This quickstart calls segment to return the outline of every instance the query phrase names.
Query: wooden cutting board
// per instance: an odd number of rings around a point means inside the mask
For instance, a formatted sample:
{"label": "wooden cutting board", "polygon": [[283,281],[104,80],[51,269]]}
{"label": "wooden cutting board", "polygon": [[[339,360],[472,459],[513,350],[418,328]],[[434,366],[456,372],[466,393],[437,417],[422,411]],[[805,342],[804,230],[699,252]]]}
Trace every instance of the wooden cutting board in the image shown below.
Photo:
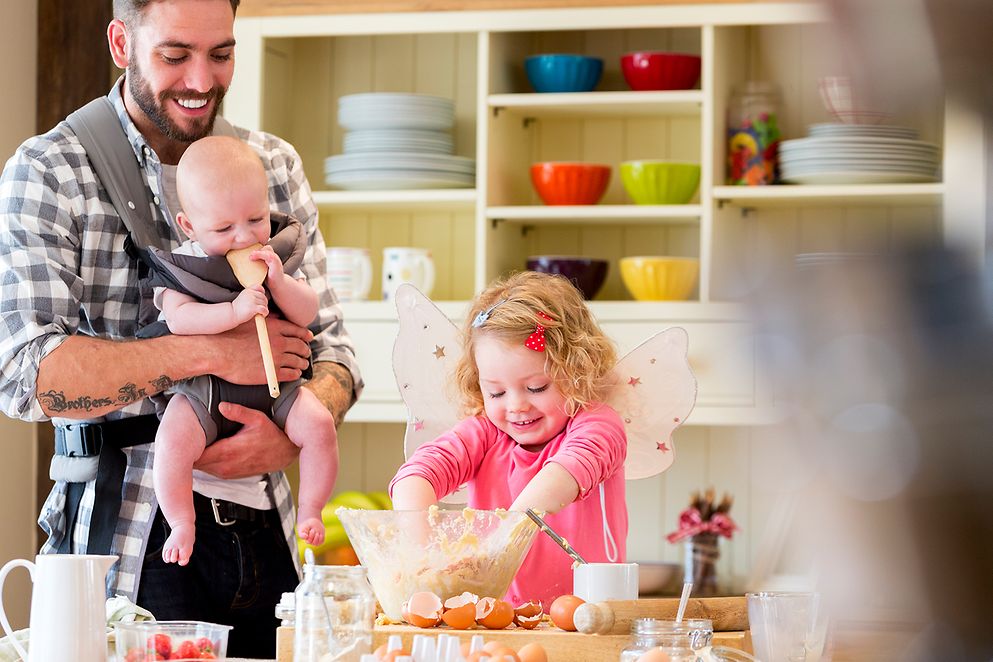
{"label": "wooden cutting board", "polygon": [[[547,652],[549,662],[616,662],[631,639],[629,634],[599,635],[589,635],[576,632],[566,632],[543,621],[534,631],[515,628],[500,630],[475,629],[469,630],[455,630],[445,627],[425,629],[407,625],[396,625],[374,626],[373,649],[386,643],[391,635],[401,635],[404,647],[409,649],[412,645],[414,635],[436,635],[442,633],[458,636],[462,641],[469,642],[474,634],[482,634],[486,641],[498,641],[517,651],[526,644],[534,642],[541,644]],[[752,647],[745,631],[732,632],[715,632],[712,643],[750,652]],[[280,627],[277,631],[277,662],[293,662],[293,627]]]}

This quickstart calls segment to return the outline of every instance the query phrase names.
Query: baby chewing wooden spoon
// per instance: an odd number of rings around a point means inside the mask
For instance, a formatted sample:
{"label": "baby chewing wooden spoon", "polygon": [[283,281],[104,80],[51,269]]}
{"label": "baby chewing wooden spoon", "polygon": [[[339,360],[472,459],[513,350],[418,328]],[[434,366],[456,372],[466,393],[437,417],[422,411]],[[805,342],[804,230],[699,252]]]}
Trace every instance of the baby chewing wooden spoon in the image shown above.
{"label": "baby chewing wooden spoon", "polygon": [[[248,259],[253,252],[262,248],[261,244],[257,243],[246,248],[230,250],[225,256],[240,284],[245,288],[263,284],[267,274],[267,267],[265,262]],[[262,315],[255,315],[255,321],[269,390],[271,397],[276,398],[280,393],[272,353],[265,322]]]}

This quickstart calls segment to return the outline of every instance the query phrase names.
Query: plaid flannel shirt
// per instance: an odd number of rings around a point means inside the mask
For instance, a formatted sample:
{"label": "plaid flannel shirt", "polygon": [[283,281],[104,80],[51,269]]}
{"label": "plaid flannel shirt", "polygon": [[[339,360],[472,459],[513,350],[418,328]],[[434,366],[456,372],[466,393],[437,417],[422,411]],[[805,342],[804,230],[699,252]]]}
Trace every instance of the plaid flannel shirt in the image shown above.
{"label": "plaid flannel shirt", "polygon": [[[39,363],[68,337],[77,334],[124,340],[135,337],[139,297],[137,267],[124,252],[126,229],[86,158],[84,150],[65,121],[46,134],[28,139],[9,160],[0,179],[0,409],[8,416],[29,421],[46,420],[35,393]],[[319,296],[321,312],[309,328],[314,332],[313,360],[338,362],[350,369],[357,398],[362,386],[352,344],[343,326],[341,310],[325,278],[325,244],[317,226],[317,211],[299,157],[290,144],[266,133],[237,129],[237,133],[261,156],[269,177],[271,206],[300,220],[308,234],[309,244],[302,271]],[[153,443],[124,448],[128,463],[122,487],[122,505],[110,552],[121,556],[108,575],[108,591],[135,598],[148,535],[157,504],[152,483]],[[183,239],[164,203],[160,161],[128,115],[120,92],[122,77],[109,93],[153,197],[152,210],[158,233],[172,249]],[[93,480],[85,488],[73,532],[66,532],[66,482],[57,482],[42,508],[38,522],[49,536],[41,552],[54,552],[67,534],[72,536],[72,552],[86,553],[94,491]],[[267,474],[268,494],[279,511],[291,553],[297,566],[293,501],[288,482],[281,471]],[[155,406],[147,398],[128,405],[97,421],[153,413]],[[71,422],[65,419],[53,419],[54,424]]]}

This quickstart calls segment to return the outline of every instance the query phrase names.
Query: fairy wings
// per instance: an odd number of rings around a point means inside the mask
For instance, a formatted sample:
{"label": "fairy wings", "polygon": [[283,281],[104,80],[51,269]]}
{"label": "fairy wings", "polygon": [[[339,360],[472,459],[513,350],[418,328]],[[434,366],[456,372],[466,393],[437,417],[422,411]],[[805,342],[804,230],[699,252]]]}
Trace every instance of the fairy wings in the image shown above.
{"label": "fairy wings", "polygon": [[[625,479],[649,478],[668,469],[674,461],[673,432],[687,417],[695,404],[697,385],[687,359],[688,338],[685,330],[675,327],[655,334],[620,359],[614,370],[616,381],[605,402],[615,409],[624,421],[628,442]],[[436,438],[453,427],[460,418],[458,400],[451,377],[462,351],[459,331],[440,309],[412,285],[404,284],[397,289],[395,299],[399,320],[399,329],[393,352],[393,367],[399,389],[408,411],[404,453],[408,459],[419,445]]]}

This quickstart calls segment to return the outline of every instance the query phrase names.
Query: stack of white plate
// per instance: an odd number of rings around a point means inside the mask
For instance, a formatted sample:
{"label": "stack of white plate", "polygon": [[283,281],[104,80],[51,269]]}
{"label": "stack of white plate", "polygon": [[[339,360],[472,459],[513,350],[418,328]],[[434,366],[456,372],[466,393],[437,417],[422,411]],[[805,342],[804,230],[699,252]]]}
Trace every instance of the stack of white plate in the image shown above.
{"label": "stack of white plate", "polygon": [[783,181],[801,184],[919,183],[936,181],[940,160],[940,150],[936,145],[918,140],[916,131],[908,128],[884,125],[818,124],[810,127],[810,137],[783,141],[779,148],[781,173]]}
{"label": "stack of white plate", "polygon": [[475,183],[475,162],[471,159],[452,155],[453,143],[450,130],[454,121],[454,103],[449,99],[427,95],[394,93],[367,93],[342,97],[339,102],[339,125],[348,130],[344,138],[344,154],[327,157],[325,161],[325,181],[330,186],[351,190],[454,188],[472,187]]}

